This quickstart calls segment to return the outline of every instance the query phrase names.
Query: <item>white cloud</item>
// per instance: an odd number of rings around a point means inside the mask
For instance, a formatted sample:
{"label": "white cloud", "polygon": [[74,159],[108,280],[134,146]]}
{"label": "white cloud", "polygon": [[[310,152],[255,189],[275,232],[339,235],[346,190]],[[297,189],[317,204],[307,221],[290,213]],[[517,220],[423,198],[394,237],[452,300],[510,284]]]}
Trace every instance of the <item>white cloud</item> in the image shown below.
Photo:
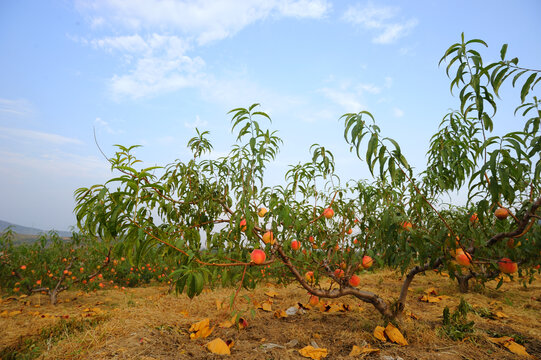
{"label": "white cloud", "polygon": [[22,141],[31,140],[45,142],[59,145],[66,144],[83,144],[80,140],[59,135],[55,134],[47,133],[37,131],[22,129],[10,128],[6,128],[0,127],[0,137]]}
{"label": "white cloud", "polygon": [[184,122],[184,126],[187,128],[193,129],[196,128],[205,128],[208,124],[208,122],[206,121],[202,121],[199,116],[200,115],[197,115],[195,121],[191,123],[188,122]]}
{"label": "white cloud", "polygon": [[94,125],[100,128],[102,128],[109,134],[121,134],[125,132],[122,130],[117,130],[112,128],[109,123],[103,120],[99,117],[97,117],[94,122]]}
{"label": "white cloud", "polygon": [[341,106],[346,112],[358,112],[366,108],[366,106],[363,102],[366,93],[373,94],[378,94],[381,92],[381,88],[373,84],[368,84],[358,83],[352,84],[348,81],[345,81],[334,87],[327,87],[319,90],[323,95],[333,102]]}
{"label": "white cloud", "polygon": [[404,115],[404,111],[398,108],[393,108],[393,115],[398,118],[402,117]]}
{"label": "white cloud", "polygon": [[33,111],[32,105],[25,99],[16,99],[16,100],[0,98],[0,115],[23,117],[28,115],[32,113]]}
{"label": "white cloud", "polygon": [[217,1],[211,0],[187,1],[163,0],[101,0],[87,1],[79,0],[76,5],[82,12],[91,14],[90,18],[93,25],[97,24],[101,26],[105,23],[115,27],[119,26],[132,30],[155,28],[181,30],[185,35],[195,37],[200,45],[231,36],[251,24],[272,15],[312,18],[321,18],[330,10],[331,6],[327,0],[226,0]]}
{"label": "white cloud", "polygon": [[415,19],[401,20],[395,19],[399,13],[399,8],[387,6],[385,7],[377,7],[371,3],[364,6],[357,5],[348,7],[343,16],[343,20],[350,23],[361,26],[366,29],[376,31],[377,35],[372,40],[374,43],[383,44],[391,43],[402,37],[406,36],[419,22]]}

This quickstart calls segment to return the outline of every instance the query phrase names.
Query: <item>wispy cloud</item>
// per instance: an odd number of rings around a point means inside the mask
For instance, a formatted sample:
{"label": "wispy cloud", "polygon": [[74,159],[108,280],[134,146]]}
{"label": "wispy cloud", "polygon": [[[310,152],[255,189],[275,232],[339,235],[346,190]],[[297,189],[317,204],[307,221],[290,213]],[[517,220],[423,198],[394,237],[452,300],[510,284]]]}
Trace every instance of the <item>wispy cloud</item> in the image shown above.
{"label": "wispy cloud", "polygon": [[395,107],[394,109],[393,107],[393,115],[398,118],[403,117],[404,115],[404,111],[401,109]]}
{"label": "wispy cloud", "polygon": [[15,99],[17,100],[0,98],[0,115],[11,116],[23,117],[28,115],[33,112],[33,108],[31,104],[27,100],[23,99]]}
{"label": "wispy cloud", "polygon": [[349,81],[345,81],[333,87],[327,87],[319,89],[319,92],[323,94],[327,98],[334,103],[342,107],[343,110],[350,112],[357,112],[366,108],[364,101],[366,94],[378,94],[381,92],[381,88],[373,84],[369,84],[357,83],[353,84]]}
{"label": "wispy cloud", "polygon": [[94,122],[94,124],[95,126],[103,129],[109,134],[121,134],[125,132],[122,130],[117,130],[112,128],[108,122],[103,120],[99,117],[97,117]]}
{"label": "wispy cloud", "polygon": [[398,39],[407,35],[418,23],[417,19],[397,19],[400,9],[397,7],[384,6],[386,7],[378,7],[371,3],[369,3],[363,6],[359,5],[350,6],[345,12],[342,19],[352,24],[359,25],[368,30],[373,30],[376,34],[372,39],[373,42],[379,44],[388,44],[394,42]]}
{"label": "wispy cloud", "polygon": [[201,128],[205,128],[208,124],[208,122],[206,121],[202,121],[199,116],[200,115],[197,115],[195,121],[190,123],[188,122],[184,122],[184,126],[187,128],[193,129],[198,127]]}
{"label": "wispy cloud", "polygon": [[80,140],[63,136],[56,134],[41,132],[32,130],[12,128],[8,128],[0,127],[0,137],[19,140],[29,140],[45,142],[59,145],[68,144],[84,144]]}
{"label": "wispy cloud", "polygon": [[76,5],[82,12],[88,15],[92,26],[111,26],[115,28],[121,27],[127,29],[136,30],[156,28],[180,30],[185,36],[194,37],[199,44],[204,44],[229,37],[251,24],[270,16],[285,17],[321,18],[325,16],[331,8],[331,4],[326,0],[267,0],[263,1],[235,0],[212,1],[208,0],[191,1],[155,0],[99,0],[87,1],[79,0]]}
{"label": "wispy cloud", "polygon": [[[268,0],[262,1],[244,0],[212,1],[208,0],[190,1],[155,0],[100,0],[84,1],[77,2],[79,10],[88,17],[92,27],[112,27],[116,32],[127,31],[134,34],[88,39],[72,36],[68,36],[74,41],[121,56],[127,60],[128,70],[113,75],[108,84],[114,99],[128,98],[135,99],[176,91],[185,88],[213,89],[223,87],[216,79],[205,72],[205,62],[201,57],[189,54],[199,46],[232,36],[251,24],[269,17],[323,18],[330,10],[332,5],[326,0]],[[177,35],[170,35],[173,31]]]}

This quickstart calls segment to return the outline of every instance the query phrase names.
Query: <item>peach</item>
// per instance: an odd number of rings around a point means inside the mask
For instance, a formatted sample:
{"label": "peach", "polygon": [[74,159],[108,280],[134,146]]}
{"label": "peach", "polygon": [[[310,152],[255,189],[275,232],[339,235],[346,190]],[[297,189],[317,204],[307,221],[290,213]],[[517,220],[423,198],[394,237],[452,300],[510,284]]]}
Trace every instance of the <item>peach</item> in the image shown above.
{"label": "peach", "polygon": [[323,212],[323,216],[328,219],[332,218],[334,214],[334,212],[332,208],[326,208]]}
{"label": "peach", "polygon": [[470,254],[466,252],[461,252],[463,253],[458,253],[455,258],[456,262],[460,265],[467,267],[471,265],[471,262],[472,258]]}
{"label": "peach", "polygon": [[267,231],[263,236],[262,238],[264,243],[266,244],[270,243],[272,246],[275,242],[274,237],[272,231]]}
{"label": "peach", "polygon": [[336,269],[334,272],[334,276],[337,278],[342,278],[344,275],[344,270],[340,269]]}
{"label": "peach", "polygon": [[247,227],[247,224],[246,219],[242,219],[239,225],[242,232],[246,231]]}
{"label": "peach", "polygon": [[260,217],[264,217],[267,212],[267,209],[263,207],[262,207],[258,209],[258,216]]}
{"label": "peach", "polygon": [[317,296],[313,295],[311,295],[309,300],[309,304],[313,307],[317,305],[319,302],[319,298]]}
{"label": "peach", "polygon": [[350,286],[355,287],[356,287],[360,285],[360,277],[355,274],[354,274],[350,277],[349,282]]}
{"label": "peach", "polygon": [[291,246],[292,250],[298,250],[300,247],[300,242],[296,240],[295,240],[291,242]]}
{"label": "peach", "polygon": [[310,282],[314,281],[314,272],[312,271],[308,271],[307,273],[306,271],[305,277],[306,281],[310,281]]}
{"label": "peach", "polygon": [[504,273],[511,274],[509,273],[514,273],[518,271],[518,267],[517,263],[508,258],[502,258],[502,259],[498,261],[498,266],[501,272]]}
{"label": "peach", "polygon": [[251,261],[256,264],[261,264],[265,261],[266,257],[266,255],[264,251],[260,249],[256,249],[252,251],[251,256]]}
{"label": "peach", "polygon": [[498,208],[494,213],[495,216],[500,220],[504,220],[508,217],[509,213],[509,211],[505,208]]}
{"label": "peach", "polygon": [[362,259],[362,267],[366,269],[370,268],[373,264],[373,260],[370,256],[364,255]]}

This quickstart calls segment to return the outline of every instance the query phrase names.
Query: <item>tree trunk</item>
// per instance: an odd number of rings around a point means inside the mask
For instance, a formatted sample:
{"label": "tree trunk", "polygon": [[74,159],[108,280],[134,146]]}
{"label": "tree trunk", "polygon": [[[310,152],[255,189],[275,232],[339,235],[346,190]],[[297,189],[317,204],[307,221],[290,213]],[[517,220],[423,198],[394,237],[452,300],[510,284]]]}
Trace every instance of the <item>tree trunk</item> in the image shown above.
{"label": "tree trunk", "polygon": [[469,290],[469,279],[472,277],[468,276],[460,275],[462,276],[458,276],[457,279],[459,287],[459,291],[462,293],[467,293]]}

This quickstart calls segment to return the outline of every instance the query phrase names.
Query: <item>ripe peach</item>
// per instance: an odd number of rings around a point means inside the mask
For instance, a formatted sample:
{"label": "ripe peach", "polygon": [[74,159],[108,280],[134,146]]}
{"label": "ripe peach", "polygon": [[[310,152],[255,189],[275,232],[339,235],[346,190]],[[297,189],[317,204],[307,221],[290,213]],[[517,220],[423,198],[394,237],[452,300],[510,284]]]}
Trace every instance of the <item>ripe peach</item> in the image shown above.
{"label": "ripe peach", "polygon": [[362,259],[362,267],[366,269],[370,268],[373,264],[373,260],[370,256],[364,255]]}
{"label": "ripe peach", "polygon": [[350,286],[355,287],[356,287],[360,285],[360,277],[355,274],[354,274],[350,277],[349,282]]}
{"label": "ripe peach", "polygon": [[26,270],[27,266],[26,268],[26,265],[23,265],[19,268],[22,270]]}
{"label": "ripe peach", "polygon": [[498,261],[498,266],[501,272],[511,274],[509,273],[514,273],[518,271],[518,267],[517,263],[508,258],[502,258],[502,259]]}
{"label": "ripe peach", "polygon": [[351,228],[347,230],[347,234],[349,235],[352,234],[353,230]]}
{"label": "ripe peach", "polygon": [[473,223],[478,222],[478,217],[477,213],[473,213],[470,218],[470,222]]}
{"label": "ripe peach", "polygon": [[334,276],[338,278],[342,278],[344,275],[344,270],[340,269],[336,269],[334,272]]}
{"label": "ripe peach", "polygon": [[498,208],[494,213],[494,214],[499,220],[503,220],[507,218],[509,214],[509,213],[508,209],[504,208]]}
{"label": "ripe peach", "polygon": [[401,225],[404,230],[410,231],[412,228],[412,224],[410,222],[406,221],[401,224]]}
{"label": "ripe peach", "polygon": [[255,249],[251,254],[251,261],[256,264],[261,264],[265,261],[266,257],[266,255],[264,251],[260,249]]}
{"label": "ripe peach", "polygon": [[260,217],[264,217],[267,212],[267,209],[263,207],[262,207],[258,209],[258,216]]}
{"label": "ripe peach", "polygon": [[323,213],[323,216],[328,219],[332,218],[334,214],[334,212],[332,208],[326,208]]}
{"label": "ripe peach", "polygon": [[308,271],[307,273],[306,271],[305,277],[306,281],[312,282],[313,280],[314,282],[314,272],[312,271]]}
{"label": "ripe peach", "polygon": [[247,227],[247,224],[246,219],[242,219],[239,225],[242,232],[246,231]]}
{"label": "ripe peach", "polygon": [[[471,265],[471,262],[472,258],[470,254],[466,252],[462,252],[457,254],[455,258],[456,262],[460,265],[467,267]],[[458,252],[458,248],[457,251]]]}
{"label": "ripe peach", "polygon": [[262,239],[265,244],[271,243],[269,244],[273,245],[275,243],[274,236],[272,231],[268,231],[263,235]]}
{"label": "ripe peach", "polygon": [[300,247],[300,242],[296,240],[295,240],[291,242],[291,246],[292,250],[298,250]]}
{"label": "ripe peach", "polygon": [[315,240],[313,236],[310,236],[308,239],[310,243],[314,243]]}

